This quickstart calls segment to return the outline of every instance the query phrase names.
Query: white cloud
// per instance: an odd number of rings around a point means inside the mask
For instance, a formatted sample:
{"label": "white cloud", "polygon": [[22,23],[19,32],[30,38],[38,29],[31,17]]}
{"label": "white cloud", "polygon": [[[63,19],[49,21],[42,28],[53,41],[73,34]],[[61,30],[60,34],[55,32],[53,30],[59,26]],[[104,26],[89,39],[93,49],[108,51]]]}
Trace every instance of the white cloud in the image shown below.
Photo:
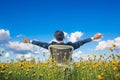
{"label": "white cloud", "polygon": [[30,44],[22,43],[15,41],[17,42],[12,42],[10,41],[8,45],[9,48],[13,48],[17,50],[30,50],[32,47]]}
{"label": "white cloud", "polygon": [[3,56],[6,58],[8,58],[10,55],[8,52]]}
{"label": "white cloud", "polygon": [[118,49],[119,48],[120,50],[120,37],[118,37],[114,39],[115,41],[115,43]]}
{"label": "white cloud", "polygon": [[72,34],[68,37],[69,41],[74,42],[75,42],[84,34],[81,32],[77,31],[73,33],[70,33]]}
{"label": "white cloud", "polygon": [[83,52],[79,51],[77,52],[72,54],[72,58],[74,59],[75,58],[80,58],[82,53]]}
{"label": "white cloud", "polygon": [[24,55],[25,59],[28,59],[32,57],[32,55],[33,54],[29,53]]}
{"label": "white cloud", "polygon": [[96,50],[103,50],[109,48],[107,47],[112,47],[113,42],[115,45],[116,43],[116,48],[119,49],[120,49],[120,37],[118,37],[113,40],[101,41],[100,41],[96,47]]}
{"label": "white cloud", "polygon": [[[0,29],[0,43],[2,43],[6,45],[7,50],[9,50],[15,53],[23,53],[24,54],[29,52],[34,53],[38,52],[36,53],[38,53],[40,47],[38,48],[39,47],[31,44],[28,44],[16,41],[10,41],[10,34],[9,30]],[[20,37],[25,35],[20,34],[15,37]],[[5,52],[2,50],[0,50],[0,52]],[[7,42],[7,44],[4,43]]]}
{"label": "white cloud", "polygon": [[3,43],[7,42],[10,38],[10,34],[9,30],[7,30],[1,29],[0,32],[0,43]]}
{"label": "white cloud", "polygon": [[64,36],[67,37],[68,35],[68,33],[64,32]]}
{"label": "white cloud", "polygon": [[[91,58],[92,61],[94,59],[93,54],[85,54],[81,51],[77,51],[79,52],[75,52],[72,54],[72,58],[75,62],[80,60],[80,59],[84,60],[88,60],[88,58]],[[98,55],[97,58],[98,60]]]}
{"label": "white cloud", "polygon": [[24,56],[22,54],[18,54],[16,57],[16,59],[23,60]]}
{"label": "white cloud", "polygon": [[24,54],[18,54],[16,57],[16,59],[21,60],[25,59],[29,59],[32,58],[32,53],[30,53],[26,54],[22,55]]}
{"label": "white cloud", "polygon": [[96,47],[96,50],[102,50],[106,48],[107,46],[106,41],[100,41]]}
{"label": "white cloud", "polygon": [[120,37],[118,37],[114,39],[116,42],[120,42]]}
{"label": "white cloud", "polygon": [[9,42],[7,45],[7,48],[13,51],[13,52],[20,53],[24,52],[22,53],[27,52],[31,52],[33,48],[33,46],[34,45],[25,43],[21,43],[17,41],[14,42],[10,41]]}
{"label": "white cloud", "polygon": [[32,53],[37,54],[41,52],[41,48],[38,46],[33,45],[33,49],[31,49]]}
{"label": "white cloud", "polygon": [[50,52],[46,49],[43,48],[41,49],[42,53],[48,53]]}

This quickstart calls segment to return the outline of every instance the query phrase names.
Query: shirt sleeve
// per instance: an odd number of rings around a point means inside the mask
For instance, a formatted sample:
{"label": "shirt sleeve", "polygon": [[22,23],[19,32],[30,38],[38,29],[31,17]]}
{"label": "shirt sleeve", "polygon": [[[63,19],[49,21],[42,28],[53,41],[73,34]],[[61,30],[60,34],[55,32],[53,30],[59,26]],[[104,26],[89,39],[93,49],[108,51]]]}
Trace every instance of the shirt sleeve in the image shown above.
{"label": "shirt sleeve", "polygon": [[75,49],[79,48],[81,46],[86,43],[93,41],[93,39],[91,38],[86,38],[88,39],[81,40],[74,43],[72,43],[72,45],[74,48]]}
{"label": "shirt sleeve", "polygon": [[49,44],[45,42],[35,41],[30,41],[30,43],[44,48],[47,49],[48,49]]}

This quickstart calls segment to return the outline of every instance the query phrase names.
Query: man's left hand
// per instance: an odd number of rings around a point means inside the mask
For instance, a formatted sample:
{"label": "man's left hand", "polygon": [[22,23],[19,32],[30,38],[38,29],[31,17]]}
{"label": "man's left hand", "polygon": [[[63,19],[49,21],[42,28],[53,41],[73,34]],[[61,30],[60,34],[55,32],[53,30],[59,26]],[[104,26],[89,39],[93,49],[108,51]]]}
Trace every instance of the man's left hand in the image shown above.
{"label": "man's left hand", "polygon": [[101,33],[96,33],[93,38],[94,40],[99,39],[103,36],[102,35]]}

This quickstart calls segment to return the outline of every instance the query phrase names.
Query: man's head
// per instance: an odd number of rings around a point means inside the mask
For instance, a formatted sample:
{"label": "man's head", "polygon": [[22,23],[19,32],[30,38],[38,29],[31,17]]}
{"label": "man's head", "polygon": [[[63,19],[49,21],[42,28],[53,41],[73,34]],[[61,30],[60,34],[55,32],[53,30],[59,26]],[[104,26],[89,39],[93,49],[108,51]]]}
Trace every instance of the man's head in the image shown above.
{"label": "man's head", "polygon": [[63,41],[64,37],[64,32],[60,30],[57,30],[54,34],[55,39],[58,41]]}

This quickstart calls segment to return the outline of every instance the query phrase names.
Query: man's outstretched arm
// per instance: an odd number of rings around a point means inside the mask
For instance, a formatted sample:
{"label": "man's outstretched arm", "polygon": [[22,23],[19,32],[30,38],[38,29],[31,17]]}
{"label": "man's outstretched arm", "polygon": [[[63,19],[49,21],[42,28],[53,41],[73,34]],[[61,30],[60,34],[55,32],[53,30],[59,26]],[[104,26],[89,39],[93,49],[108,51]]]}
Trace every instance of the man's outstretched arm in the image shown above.
{"label": "man's outstretched arm", "polygon": [[48,49],[49,44],[44,42],[36,41],[32,40],[34,41],[29,40],[31,39],[25,38],[23,40],[24,43],[29,43],[42,47],[46,49]]}
{"label": "man's outstretched arm", "polygon": [[81,46],[86,43],[90,42],[94,40],[100,39],[102,35],[103,34],[98,33],[96,34],[91,38],[89,38],[82,40],[78,41],[74,43],[72,43],[72,45],[74,48],[75,49],[79,48]]}

